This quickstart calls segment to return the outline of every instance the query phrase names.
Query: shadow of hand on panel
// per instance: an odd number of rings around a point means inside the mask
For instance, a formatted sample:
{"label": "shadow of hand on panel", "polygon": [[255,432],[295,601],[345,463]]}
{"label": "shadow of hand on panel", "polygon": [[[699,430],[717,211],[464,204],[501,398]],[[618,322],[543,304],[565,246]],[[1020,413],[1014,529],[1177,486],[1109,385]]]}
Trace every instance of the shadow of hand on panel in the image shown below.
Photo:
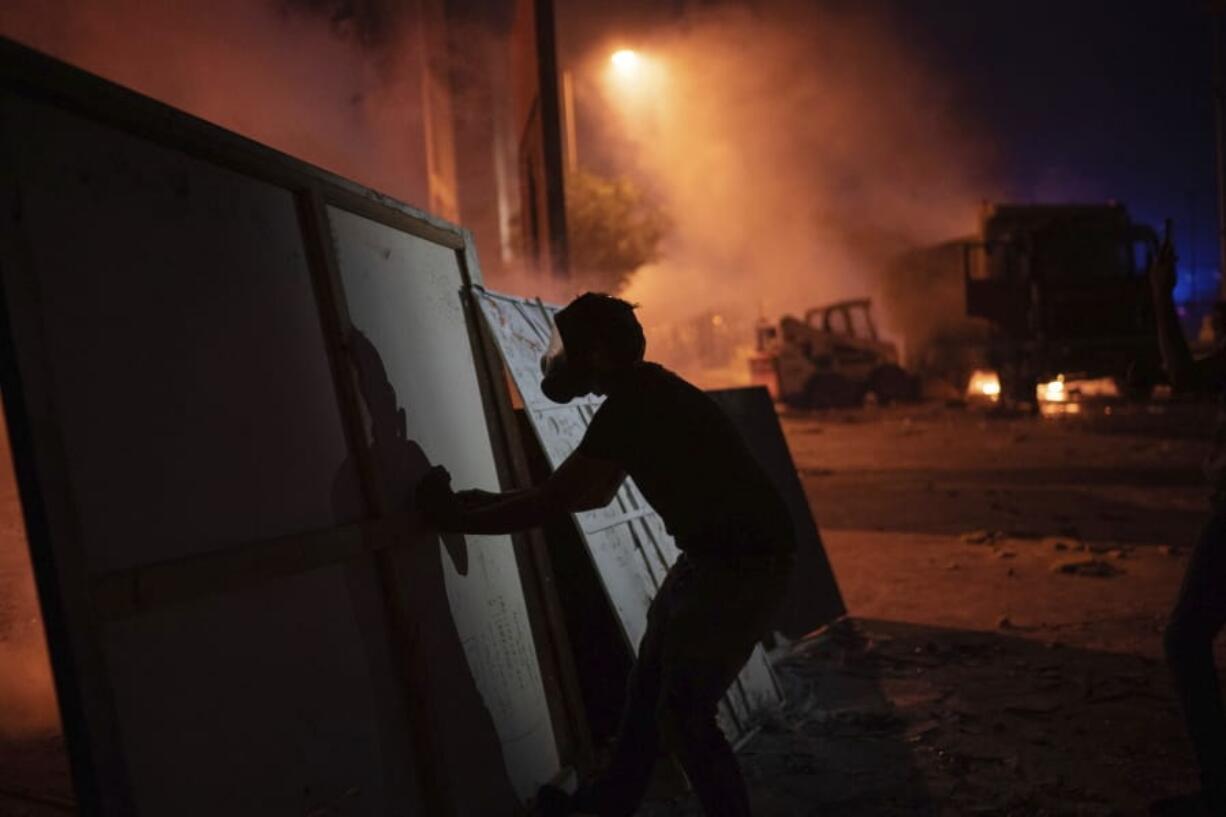
{"label": "shadow of hand on panel", "polygon": [[[412,679],[426,690],[430,721],[429,726],[430,744],[436,754],[434,768],[447,773],[445,788],[456,807],[456,815],[508,815],[521,810],[504,761],[501,742],[491,714],[479,690],[451,611],[441,550],[445,549],[457,574],[467,577],[469,566],[464,535],[425,533],[406,527],[391,549],[397,586],[401,589],[410,620],[407,633],[412,643],[393,645],[393,649],[413,651],[412,667],[422,676]],[[421,446],[407,436],[407,418],[376,347],[363,333],[354,329],[349,338],[350,361],[357,372],[368,423],[367,442],[388,512],[411,510],[415,487],[431,466]],[[338,473],[332,492],[336,510],[361,507],[361,497],[355,464],[346,461]]]}

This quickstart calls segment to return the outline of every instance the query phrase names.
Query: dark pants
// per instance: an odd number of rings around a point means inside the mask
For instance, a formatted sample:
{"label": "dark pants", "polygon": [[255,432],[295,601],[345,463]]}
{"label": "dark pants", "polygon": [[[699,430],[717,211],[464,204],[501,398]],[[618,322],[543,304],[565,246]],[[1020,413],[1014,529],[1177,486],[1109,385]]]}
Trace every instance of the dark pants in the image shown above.
{"label": "dark pants", "polygon": [[762,636],[785,591],[791,567],[789,559],[682,557],[668,574],[650,608],[648,622],[630,678],[617,741],[609,767],[595,784],[575,797],[575,806],[609,817],[623,817],[634,812],[646,792],[663,738],[665,745],[675,753],[708,817],[750,815],[748,796],[734,753],[716,722],[717,705]]}
{"label": "dark pants", "polygon": [[1176,604],[1165,633],[1165,651],[1200,768],[1203,786],[1215,806],[1226,808],[1226,716],[1213,653],[1213,641],[1226,623],[1226,504],[1218,500],[1202,532],[1189,561]]}

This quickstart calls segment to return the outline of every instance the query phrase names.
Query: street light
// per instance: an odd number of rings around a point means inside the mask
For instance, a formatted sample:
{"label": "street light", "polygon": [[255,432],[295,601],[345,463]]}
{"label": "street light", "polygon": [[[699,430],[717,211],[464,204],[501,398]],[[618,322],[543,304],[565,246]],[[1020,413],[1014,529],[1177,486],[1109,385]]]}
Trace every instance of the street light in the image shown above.
{"label": "street light", "polygon": [[637,52],[631,49],[621,49],[616,51],[612,54],[610,59],[614,70],[623,78],[630,78],[638,72],[641,62],[640,58]]}
{"label": "street light", "polygon": [[[612,52],[609,57],[609,71],[622,96],[641,97],[646,91],[645,87],[653,63],[634,49],[622,48]],[[561,115],[564,134],[564,150],[567,169],[573,171],[578,167],[578,149],[576,128],[575,77],[570,69],[562,69],[561,74]]]}
{"label": "street light", "polygon": [[669,96],[669,66],[656,50],[642,51],[630,48],[621,48],[607,53],[603,79],[604,89],[612,111],[622,120],[622,126],[628,136],[640,139],[656,138],[661,125],[664,106]]}

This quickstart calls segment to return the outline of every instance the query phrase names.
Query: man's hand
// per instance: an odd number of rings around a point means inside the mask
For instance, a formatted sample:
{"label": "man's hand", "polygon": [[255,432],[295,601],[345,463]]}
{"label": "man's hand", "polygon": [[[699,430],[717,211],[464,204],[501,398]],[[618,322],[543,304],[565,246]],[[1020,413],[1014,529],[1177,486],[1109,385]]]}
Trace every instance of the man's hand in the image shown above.
{"label": "man's hand", "polygon": [[415,501],[416,507],[425,519],[436,528],[443,531],[454,530],[463,514],[463,505],[450,486],[451,476],[443,466],[433,466],[419,483],[415,492]]}
{"label": "man's hand", "polygon": [[503,494],[476,489],[467,489],[455,494],[461,508],[465,511],[470,511],[491,505],[496,502],[505,500],[507,496]]}
{"label": "man's hand", "polygon": [[1166,233],[1157,253],[1152,262],[1148,272],[1151,284],[1156,295],[1169,296],[1175,287],[1177,278],[1176,273],[1177,258],[1170,234],[1170,225],[1168,220]]}

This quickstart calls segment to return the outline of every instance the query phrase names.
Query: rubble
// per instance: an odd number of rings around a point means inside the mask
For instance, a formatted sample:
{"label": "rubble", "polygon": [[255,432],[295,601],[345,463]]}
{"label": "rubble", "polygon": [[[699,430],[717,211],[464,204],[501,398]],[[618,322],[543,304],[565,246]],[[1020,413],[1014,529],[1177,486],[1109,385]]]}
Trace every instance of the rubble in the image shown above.
{"label": "rubble", "polygon": [[[756,813],[766,817],[818,813],[854,817],[919,815],[1132,815],[1159,792],[1179,789],[1180,756],[1155,762],[1154,746],[1178,739],[1179,722],[1168,713],[1175,706],[1160,662],[1020,638],[1006,615],[1001,629],[994,633],[942,629],[896,623],[845,619],[794,646],[776,667],[786,692],[786,709],[745,748],[740,758],[752,787]],[[652,817],[699,814],[695,803],[654,803],[640,813]]]}
{"label": "rubble", "polygon": [[1048,537],[1041,540],[1041,545],[1049,549],[1060,552],[1067,551],[1080,551],[1085,550],[1085,545],[1080,541],[1074,537],[1065,535],[1057,537]]}
{"label": "rubble", "polygon": [[[1191,435],[1211,428],[1214,407],[1180,403],[1159,424],[1131,409],[1062,424],[1016,419],[975,423],[982,415],[931,417],[927,434],[904,438],[870,422],[824,435],[792,438],[800,465],[838,463],[839,474],[807,484],[850,609],[872,618],[848,621],[816,651],[792,653],[780,668],[791,729],[765,735],[751,746],[762,784],[752,792],[759,817],[819,814],[847,817],[923,815],[1034,817],[1110,814],[1141,817],[1150,800],[1194,785],[1191,754],[1162,656],[1162,629],[1187,552],[1160,543],[1191,543],[1203,521],[1203,486],[1194,480],[1204,443]],[[877,713],[831,721],[796,715],[804,711]],[[803,754],[805,773],[777,774],[787,754]],[[1179,435],[1161,458],[1155,450],[1164,433]],[[1134,440],[1148,444],[1143,458],[1129,453]],[[1024,445],[1009,445],[1018,432],[1031,435]]]}
{"label": "rubble", "polygon": [[962,534],[960,538],[964,543],[974,545],[992,545],[1006,538],[1006,534],[1000,531],[976,530],[968,532]]}
{"label": "rubble", "polygon": [[1121,574],[1125,571],[1101,559],[1091,557],[1089,558],[1077,558],[1058,561],[1052,564],[1051,572],[1069,575],[1104,578],[1110,578]]}

